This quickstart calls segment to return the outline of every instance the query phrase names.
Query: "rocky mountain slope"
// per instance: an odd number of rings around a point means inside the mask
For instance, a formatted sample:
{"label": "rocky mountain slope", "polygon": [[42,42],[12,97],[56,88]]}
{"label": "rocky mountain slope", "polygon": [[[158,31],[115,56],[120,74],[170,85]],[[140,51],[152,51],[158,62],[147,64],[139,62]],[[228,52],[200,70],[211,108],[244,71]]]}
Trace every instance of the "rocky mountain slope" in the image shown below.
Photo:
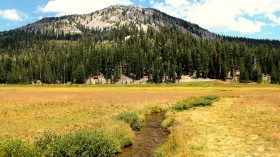
{"label": "rocky mountain slope", "polygon": [[135,26],[140,29],[147,31],[148,27],[152,27],[158,31],[161,27],[176,28],[180,30],[185,33],[189,33],[196,37],[206,39],[210,39],[216,38],[216,35],[202,28],[197,25],[168,15],[155,9],[124,6],[112,6],[89,14],[79,15],[72,15],[60,17],[54,17],[44,18],[36,22],[23,27],[18,30],[24,30],[28,32],[32,31],[46,33],[50,31],[58,33],[82,34],[86,30],[93,30],[104,31],[109,30],[116,27],[126,25],[131,25]]}

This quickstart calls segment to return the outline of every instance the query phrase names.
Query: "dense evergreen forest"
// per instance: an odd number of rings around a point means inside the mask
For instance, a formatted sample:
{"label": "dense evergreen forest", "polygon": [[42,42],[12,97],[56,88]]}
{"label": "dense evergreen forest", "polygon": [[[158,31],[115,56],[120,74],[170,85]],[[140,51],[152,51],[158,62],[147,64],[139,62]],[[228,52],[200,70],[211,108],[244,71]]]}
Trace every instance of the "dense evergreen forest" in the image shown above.
{"label": "dense evergreen forest", "polygon": [[44,83],[64,83],[68,82],[79,83],[84,83],[89,76],[94,77],[102,73],[112,84],[119,80],[121,73],[136,80],[147,76],[150,83],[174,82],[182,77],[182,75],[191,75],[195,74],[197,78],[208,78],[224,80],[239,74],[239,82],[262,82],[262,75],[268,75],[271,79],[271,83],[276,84],[280,84],[280,42],[267,40],[255,40],[243,38],[221,37],[211,41],[203,40],[181,32],[179,30],[163,28],[159,31],[149,28],[146,32],[139,30],[134,25],[125,26],[103,31],[84,29],[83,35],[57,34],[53,31],[43,34],[40,31],[27,33],[23,31],[17,30],[6,32],[0,34],[0,83],[5,84],[30,83],[34,80],[40,80]]}

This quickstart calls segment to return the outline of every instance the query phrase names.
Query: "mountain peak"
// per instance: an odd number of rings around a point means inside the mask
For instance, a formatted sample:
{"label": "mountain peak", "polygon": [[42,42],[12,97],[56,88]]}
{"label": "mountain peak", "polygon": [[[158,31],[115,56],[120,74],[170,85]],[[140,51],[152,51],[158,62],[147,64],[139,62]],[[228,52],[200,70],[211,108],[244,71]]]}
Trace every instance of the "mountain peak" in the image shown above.
{"label": "mountain peak", "polygon": [[59,33],[82,34],[86,30],[93,30],[104,31],[121,26],[126,25],[130,26],[134,26],[145,31],[150,27],[154,28],[155,30],[159,30],[164,27],[177,29],[185,33],[189,33],[196,37],[207,39],[212,39],[216,37],[216,35],[196,25],[178,18],[173,17],[166,14],[155,9],[149,8],[144,8],[128,6],[111,6],[98,11],[87,14],[79,15],[71,15],[59,17],[52,17],[44,18],[36,22],[20,28],[20,30],[31,31],[39,31],[44,33],[50,31],[54,31],[55,33]]}

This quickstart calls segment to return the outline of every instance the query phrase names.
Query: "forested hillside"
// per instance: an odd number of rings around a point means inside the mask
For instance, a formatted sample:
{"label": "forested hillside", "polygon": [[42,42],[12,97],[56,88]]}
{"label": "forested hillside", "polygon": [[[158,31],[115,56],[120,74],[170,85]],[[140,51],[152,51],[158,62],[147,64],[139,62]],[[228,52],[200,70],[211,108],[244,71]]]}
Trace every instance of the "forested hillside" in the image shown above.
{"label": "forested hillside", "polygon": [[140,28],[134,23],[119,25],[106,30],[88,29],[82,25],[78,25],[84,29],[83,33],[77,34],[51,31],[43,32],[34,29],[33,31],[21,29],[0,33],[0,83],[30,83],[35,80],[40,80],[44,83],[65,83],[69,82],[78,83],[84,83],[88,77],[96,77],[101,74],[112,83],[117,82],[122,74],[134,79],[138,80],[146,76],[149,83],[175,82],[180,79],[182,75],[191,75],[195,74],[197,78],[206,78],[226,80],[227,78],[231,78],[238,74],[240,82],[262,82],[262,75],[269,75],[271,79],[271,83],[280,84],[280,41],[258,40],[241,38],[225,37],[219,36],[210,40],[208,40],[194,36],[192,32],[182,32],[181,28],[173,27],[159,27],[158,29],[148,26],[146,30]]}

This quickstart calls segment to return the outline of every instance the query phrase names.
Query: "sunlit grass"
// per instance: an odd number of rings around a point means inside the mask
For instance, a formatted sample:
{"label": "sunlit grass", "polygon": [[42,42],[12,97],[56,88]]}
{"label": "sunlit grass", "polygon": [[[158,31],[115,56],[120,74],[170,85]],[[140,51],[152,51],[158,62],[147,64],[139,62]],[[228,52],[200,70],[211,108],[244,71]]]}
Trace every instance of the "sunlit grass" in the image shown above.
{"label": "sunlit grass", "polygon": [[173,113],[169,113],[169,118],[173,117],[177,123],[173,127],[169,140],[157,151],[167,156],[222,156],[278,156],[280,153],[280,138],[279,134],[280,124],[280,97],[279,93],[275,93],[257,94],[252,91],[246,95],[240,95],[240,97],[230,98],[226,97],[215,103],[211,106],[182,112]]}
{"label": "sunlit grass", "polygon": [[114,132],[119,132],[125,129],[127,133],[132,137],[132,132],[129,125],[117,119],[117,115],[122,112],[131,111],[142,114],[156,112],[169,109],[167,103],[174,104],[178,102],[192,97],[196,97],[208,95],[217,95],[223,98],[211,106],[202,108],[200,107],[186,111],[179,112],[171,110],[167,111],[167,118],[171,121],[165,121],[164,125],[171,133],[168,141],[161,148],[157,153],[167,156],[244,156],[248,155],[263,156],[274,156],[280,153],[278,149],[280,146],[279,132],[280,128],[279,124],[280,118],[280,87],[275,85],[239,84],[219,82],[198,82],[178,84],[144,85],[94,85],[90,86],[86,85],[30,85],[26,86],[4,85],[0,85],[0,132],[1,138],[15,137],[27,141],[32,142],[46,130],[54,132],[60,135],[81,130],[100,130],[105,129]]}

